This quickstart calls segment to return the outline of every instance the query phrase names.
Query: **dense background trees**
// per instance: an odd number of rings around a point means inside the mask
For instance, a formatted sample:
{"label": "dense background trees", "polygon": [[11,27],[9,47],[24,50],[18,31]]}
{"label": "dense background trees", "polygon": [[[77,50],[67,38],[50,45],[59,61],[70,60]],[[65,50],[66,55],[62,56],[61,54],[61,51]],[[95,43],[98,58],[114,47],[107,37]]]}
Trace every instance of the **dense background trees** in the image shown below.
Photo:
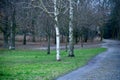
{"label": "dense background trees", "polygon": [[22,40],[24,45],[26,45],[28,40],[27,41],[27,36],[29,36],[32,38],[28,41],[35,42],[40,42],[44,39],[48,44],[48,50],[47,54],[50,54],[50,47],[51,43],[55,43],[56,45],[56,54],[57,52],[56,59],[60,61],[60,43],[64,43],[66,46],[66,52],[68,48],[68,55],[72,57],[73,55],[74,57],[74,44],[81,43],[81,46],[83,46],[83,42],[92,41],[97,37],[101,37],[101,41],[104,35],[104,38],[115,38],[120,39],[120,10],[119,12],[120,5],[120,1],[118,0],[16,0],[1,0],[0,3],[0,29],[3,34],[4,43],[4,47],[7,48],[11,49],[15,49],[15,37],[19,35],[23,36]]}
{"label": "dense background trees", "polygon": [[[16,9],[15,11],[16,7],[15,3],[17,3],[13,0],[3,0],[1,1],[0,2],[0,12],[1,16],[0,20],[1,24],[0,29],[3,33],[4,37],[4,47],[7,48],[9,47],[11,49],[15,49],[15,36],[16,22],[15,15],[16,17]],[[10,40],[7,39],[9,38]],[[7,42],[9,41],[9,43]]]}
{"label": "dense background trees", "polygon": [[120,1],[118,0],[110,0],[111,6],[111,10],[112,10],[110,15],[111,15],[108,22],[106,24],[104,28],[104,34],[105,32],[104,36],[105,38],[109,38],[120,39],[120,9],[119,11],[120,7]]}

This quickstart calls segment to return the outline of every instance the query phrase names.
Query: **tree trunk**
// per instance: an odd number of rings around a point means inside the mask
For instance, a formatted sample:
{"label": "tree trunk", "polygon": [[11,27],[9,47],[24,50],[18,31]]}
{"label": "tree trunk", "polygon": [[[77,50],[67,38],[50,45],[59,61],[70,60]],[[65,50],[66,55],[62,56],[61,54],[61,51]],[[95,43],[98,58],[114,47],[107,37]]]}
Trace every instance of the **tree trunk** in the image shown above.
{"label": "tree trunk", "polygon": [[104,40],[103,39],[103,30],[101,28],[100,37],[100,41]]}
{"label": "tree trunk", "polygon": [[24,32],[23,43],[23,45],[26,45],[26,32]]}
{"label": "tree trunk", "polygon": [[66,41],[65,39],[66,43],[66,47],[65,48],[67,53],[68,49],[68,46],[67,48],[68,44],[68,36],[66,36]]}
{"label": "tree trunk", "polygon": [[8,41],[9,33],[10,33],[9,29],[8,16],[6,16],[5,19],[6,22],[3,29],[4,42],[4,48],[8,48],[9,46]]}
{"label": "tree trunk", "polygon": [[11,28],[10,37],[10,44],[9,48],[10,50],[14,50],[15,48],[15,30],[16,26],[15,15],[15,7],[12,15],[12,18]]}
{"label": "tree trunk", "polygon": [[35,33],[33,33],[32,36],[32,42],[36,42],[35,37]]}
{"label": "tree trunk", "polygon": [[57,18],[58,14],[57,4],[57,0],[54,0],[54,11],[55,21],[55,25],[56,37],[56,60],[58,61],[62,60],[60,58],[60,36],[58,24],[58,16]]}
{"label": "tree trunk", "polygon": [[83,40],[81,35],[81,47],[83,47]]}
{"label": "tree trunk", "polygon": [[4,48],[8,48],[8,34],[5,32],[3,32],[4,40]]}
{"label": "tree trunk", "polygon": [[9,48],[10,50],[14,50],[15,48],[15,31],[14,26],[12,26],[10,36],[10,44]]}
{"label": "tree trunk", "polygon": [[69,5],[70,9],[69,14],[70,21],[69,22],[69,51],[67,52],[69,52],[68,56],[70,57],[74,57],[74,50],[73,37],[73,0],[69,0]]}
{"label": "tree trunk", "polygon": [[35,39],[35,25],[34,27],[35,23],[35,20],[32,20],[32,42],[33,42],[37,41]]}
{"label": "tree trunk", "polygon": [[48,47],[47,54],[50,54],[50,34],[48,34]]}
{"label": "tree trunk", "polygon": [[85,34],[84,38],[84,42],[87,42],[88,40],[88,34]]}
{"label": "tree trunk", "polygon": [[[54,44],[56,44],[56,35],[54,35]],[[56,32],[55,31],[55,33],[56,33]]]}
{"label": "tree trunk", "polygon": [[78,41],[78,34],[79,33],[75,32],[75,37],[74,35],[75,39],[75,42],[77,45]]}

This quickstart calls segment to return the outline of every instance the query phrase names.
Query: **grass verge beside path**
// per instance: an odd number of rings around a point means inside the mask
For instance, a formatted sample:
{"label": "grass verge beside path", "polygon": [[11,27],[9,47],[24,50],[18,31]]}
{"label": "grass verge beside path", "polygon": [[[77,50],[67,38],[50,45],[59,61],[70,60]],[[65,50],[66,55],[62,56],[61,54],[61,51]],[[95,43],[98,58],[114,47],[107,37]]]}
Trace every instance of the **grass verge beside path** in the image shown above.
{"label": "grass verge beside path", "polygon": [[52,51],[50,55],[45,54],[48,52],[44,51],[37,51],[21,50],[23,51],[17,50],[13,51],[5,50],[0,50],[0,80],[51,80],[56,77],[69,72],[73,70],[86,64],[91,58],[95,56],[101,52],[105,51],[107,49],[103,48],[93,48],[91,49],[87,49],[75,50],[75,57],[73,58],[67,57],[67,53],[65,51],[61,51],[61,55],[62,61],[58,62],[55,59],[55,51]]}

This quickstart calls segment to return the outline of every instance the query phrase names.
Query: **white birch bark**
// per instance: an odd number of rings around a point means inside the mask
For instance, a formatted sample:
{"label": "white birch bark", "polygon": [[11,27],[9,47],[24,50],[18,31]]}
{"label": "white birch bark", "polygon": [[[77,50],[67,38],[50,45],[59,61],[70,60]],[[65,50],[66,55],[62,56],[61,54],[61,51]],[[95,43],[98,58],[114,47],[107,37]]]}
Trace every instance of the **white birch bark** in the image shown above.
{"label": "white birch bark", "polygon": [[54,0],[54,12],[55,20],[55,24],[56,36],[56,60],[59,61],[60,61],[60,36],[58,24],[58,19],[57,15],[59,14],[57,8],[57,0]]}
{"label": "white birch bark", "polygon": [[73,48],[74,50],[73,37],[73,0],[69,0],[69,9],[70,7],[69,14],[69,20],[70,18],[69,25],[69,50],[68,48],[69,55],[67,56],[72,57],[74,57],[74,53]]}
{"label": "white birch bark", "polygon": [[54,28],[55,26],[56,36],[56,60],[58,61],[62,60],[60,58],[60,36],[58,24],[58,16],[59,12],[57,8],[57,0],[52,0],[54,4],[54,12],[49,12],[43,3],[43,1],[41,0],[39,0],[41,4],[42,8],[41,6],[41,9],[44,9],[42,10],[49,14],[50,17],[53,17],[51,14],[52,13],[54,13],[54,17],[55,24]]}

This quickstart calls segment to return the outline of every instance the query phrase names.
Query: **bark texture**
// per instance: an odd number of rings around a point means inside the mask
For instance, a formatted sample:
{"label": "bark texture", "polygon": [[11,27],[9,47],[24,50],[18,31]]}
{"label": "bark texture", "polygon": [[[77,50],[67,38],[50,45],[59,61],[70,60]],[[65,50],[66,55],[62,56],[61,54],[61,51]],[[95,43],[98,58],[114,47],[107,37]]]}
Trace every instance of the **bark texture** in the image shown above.
{"label": "bark texture", "polygon": [[11,25],[10,40],[10,44],[9,49],[14,50],[15,48],[15,35],[16,23],[15,16],[16,12],[15,14],[15,8],[13,8],[12,20]]}
{"label": "bark texture", "polygon": [[55,25],[56,37],[56,60],[58,61],[62,60],[60,58],[60,34],[58,24],[58,13],[57,4],[57,0],[54,0],[54,11],[55,21]]}
{"label": "bark texture", "polygon": [[69,23],[69,48],[68,52],[69,52],[68,56],[70,57],[74,57],[74,50],[73,37],[73,0],[69,0],[69,8],[70,6],[69,15],[70,20]]}

